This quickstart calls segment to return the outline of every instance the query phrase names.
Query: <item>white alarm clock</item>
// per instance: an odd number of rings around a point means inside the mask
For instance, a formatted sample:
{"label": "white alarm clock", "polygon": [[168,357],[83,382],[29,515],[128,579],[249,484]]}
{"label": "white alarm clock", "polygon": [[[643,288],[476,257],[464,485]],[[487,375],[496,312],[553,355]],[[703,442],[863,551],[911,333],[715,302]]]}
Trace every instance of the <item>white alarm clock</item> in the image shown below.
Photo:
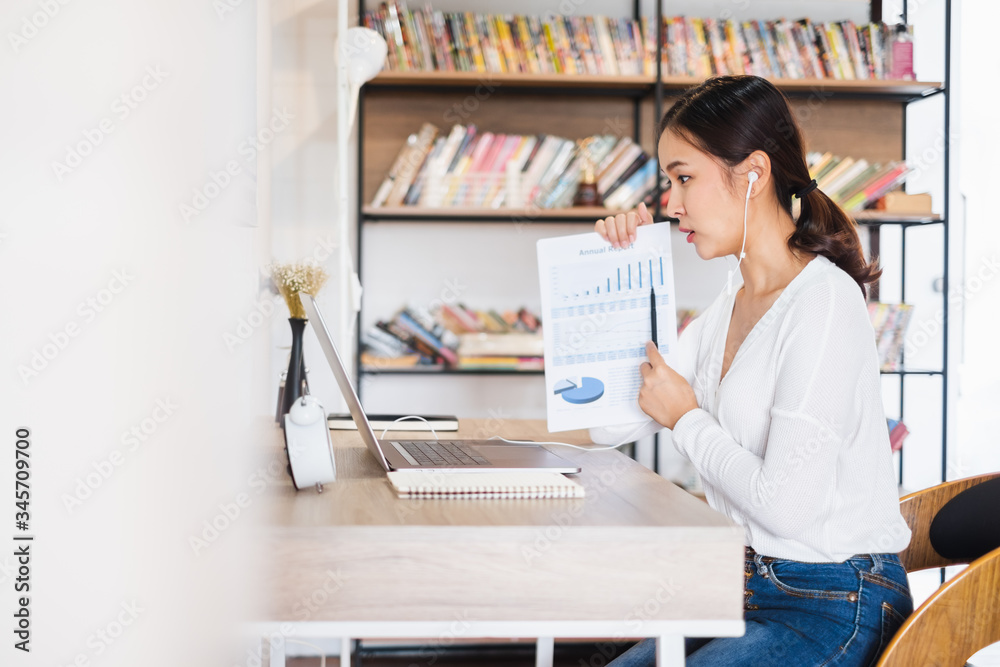
{"label": "white alarm clock", "polygon": [[298,490],[313,486],[322,493],[322,484],[334,481],[336,477],[336,471],[331,438],[324,409],[317,399],[310,395],[304,395],[295,402],[284,417],[285,429],[285,444],[294,486]]}

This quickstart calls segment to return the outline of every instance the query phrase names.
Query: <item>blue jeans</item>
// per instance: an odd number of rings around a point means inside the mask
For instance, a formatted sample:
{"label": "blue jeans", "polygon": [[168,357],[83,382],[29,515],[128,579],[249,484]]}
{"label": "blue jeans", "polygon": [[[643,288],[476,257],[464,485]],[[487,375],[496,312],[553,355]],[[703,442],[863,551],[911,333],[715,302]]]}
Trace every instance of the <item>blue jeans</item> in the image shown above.
{"label": "blue jeans", "polygon": [[[848,667],[867,667],[876,663],[886,645],[914,608],[906,574],[896,554],[859,554],[842,563],[809,563],[763,556],[746,546],[745,565],[745,634],[740,637],[708,638],[687,638],[686,642],[687,667]],[[610,663],[607,667],[650,667],[655,665],[655,639],[645,639]]]}

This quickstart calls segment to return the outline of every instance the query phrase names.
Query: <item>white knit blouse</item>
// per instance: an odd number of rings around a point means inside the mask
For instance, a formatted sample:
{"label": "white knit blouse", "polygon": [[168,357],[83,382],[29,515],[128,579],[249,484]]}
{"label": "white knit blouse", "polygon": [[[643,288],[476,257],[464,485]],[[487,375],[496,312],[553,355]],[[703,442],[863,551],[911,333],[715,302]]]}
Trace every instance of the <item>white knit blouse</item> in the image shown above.
{"label": "white knit blouse", "polygon": [[[899,510],[899,500],[882,397],[877,350],[865,301],[857,282],[825,256],[816,255],[786,287],[744,339],[720,385],[723,354],[735,300],[723,290],[708,309],[687,326],[679,339],[675,369],[691,383],[699,406],[680,417],[672,433],[673,443],[700,473],[708,504],[745,528],[745,544],[764,555],[809,562],[842,562],[856,553],[897,553],[907,546],[912,535]],[[638,424],[589,430],[594,443],[612,444],[633,432]],[[642,438],[664,428],[653,421],[634,438]]]}

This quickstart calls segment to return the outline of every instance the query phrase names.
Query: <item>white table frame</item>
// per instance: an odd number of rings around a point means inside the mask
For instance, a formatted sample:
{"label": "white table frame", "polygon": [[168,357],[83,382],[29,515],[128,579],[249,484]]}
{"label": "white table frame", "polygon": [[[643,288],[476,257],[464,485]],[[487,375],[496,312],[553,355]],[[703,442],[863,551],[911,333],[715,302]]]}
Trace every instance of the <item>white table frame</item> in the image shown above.
{"label": "white table frame", "polygon": [[[684,637],[735,637],[744,634],[744,621],[696,620],[670,621],[645,620],[637,634],[635,622],[569,621],[463,621],[463,636],[487,639],[536,637],[536,667],[553,667],[554,637],[588,639],[598,637],[626,640],[653,637],[657,639],[657,667],[679,667],[685,664]],[[269,645],[270,667],[284,667],[286,639],[339,639],[341,643],[340,655],[342,667],[349,667],[353,638],[389,638],[440,639],[453,633],[454,621],[369,621],[351,622],[317,621],[311,622],[264,623],[253,625],[252,633]]]}

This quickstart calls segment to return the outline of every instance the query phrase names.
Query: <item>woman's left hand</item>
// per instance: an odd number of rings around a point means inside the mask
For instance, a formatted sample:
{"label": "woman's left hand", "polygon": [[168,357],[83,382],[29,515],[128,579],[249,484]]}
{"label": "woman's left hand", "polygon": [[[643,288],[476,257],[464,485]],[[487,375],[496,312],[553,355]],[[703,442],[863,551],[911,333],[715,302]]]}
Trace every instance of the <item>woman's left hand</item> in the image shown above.
{"label": "woman's left hand", "polygon": [[693,390],[685,378],[668,366],[652,341],[647,341],[646,350],[649,361],[641,364],[640,369],[643,379],[638,398],[639,407],[647,414],[662,425],[673,430],[679,418],[689,411],[699,407]]}

